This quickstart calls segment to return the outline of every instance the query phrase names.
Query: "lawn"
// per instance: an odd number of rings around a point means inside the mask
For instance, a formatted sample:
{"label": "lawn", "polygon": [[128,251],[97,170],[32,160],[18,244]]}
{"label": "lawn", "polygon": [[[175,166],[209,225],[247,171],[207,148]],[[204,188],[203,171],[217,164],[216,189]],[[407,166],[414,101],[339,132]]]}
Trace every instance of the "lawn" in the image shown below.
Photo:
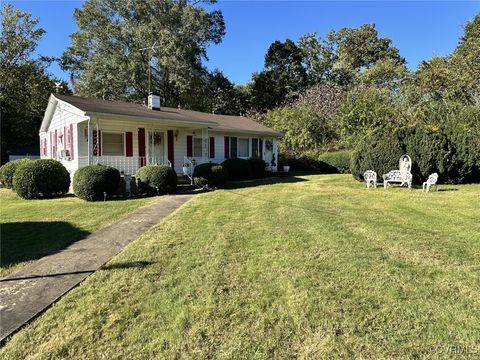
{"label": "lawn", "polygon": [[23,266],[27,262],[62,249],[71,243],[84,237],[93,231],[107,224],[145,204],[151,202],[154,198],[119,201],[100,202],[94,203],[84,201],[72,196],[55,199],[41,200],[23,200],[10,190],[0,188],[1,235],[0,276],[4,276]]}
{"label": "lawn", "polygon": [[0,352],[2,359],[80,358],[87,359],[218,358],[222,359],[319,358],[451,358],[445,348],[452,345],[463,346],[470,352],[480,351],[480,185],[440,186],[440,191],[426,194],[405,188],[365,189],[348,175],[300,176],[272,184],[265,182],[255,187],[238,187],[199,195],[130,245],[125,250],[11,339]]}

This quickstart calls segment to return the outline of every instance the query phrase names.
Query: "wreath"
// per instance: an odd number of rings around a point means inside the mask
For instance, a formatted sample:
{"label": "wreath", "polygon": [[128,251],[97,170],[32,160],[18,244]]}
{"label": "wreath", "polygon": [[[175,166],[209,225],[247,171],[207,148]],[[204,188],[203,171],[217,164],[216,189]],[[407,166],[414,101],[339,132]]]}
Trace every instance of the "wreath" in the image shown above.
{"label": "wreath", "polygon": [[270,140],[266,140],[265,142],[265,146],[266,150],[270,151],[273,150],[273,142]]}

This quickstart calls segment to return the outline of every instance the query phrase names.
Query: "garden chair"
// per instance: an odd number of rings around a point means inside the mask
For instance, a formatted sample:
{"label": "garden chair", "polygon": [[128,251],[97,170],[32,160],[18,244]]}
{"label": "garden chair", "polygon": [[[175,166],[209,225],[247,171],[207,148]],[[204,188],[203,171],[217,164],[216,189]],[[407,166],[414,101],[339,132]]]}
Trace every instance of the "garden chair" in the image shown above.
{"label": "garden chair", "polygon": [[426,182],[424,182],[422,187],[424,192],[429,192],[430,187],[434,185],[437,186],[438,176],[438,174],[436,173],[432,173],[428,178]]}
{"label": "garden chair", "polygon": [[377,174],[375,171],[371,170],[367,170],[364,174],[364,180],[367,188],[368,188],[372,185],[375,189],[377,185]]}

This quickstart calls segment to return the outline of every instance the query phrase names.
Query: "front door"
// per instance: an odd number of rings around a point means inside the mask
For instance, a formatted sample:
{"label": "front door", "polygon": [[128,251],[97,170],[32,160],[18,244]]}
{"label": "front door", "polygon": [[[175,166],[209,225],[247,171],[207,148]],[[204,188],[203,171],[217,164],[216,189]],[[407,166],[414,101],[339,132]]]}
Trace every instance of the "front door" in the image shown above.
{"label": "front door", "polygon": [[149,146],[149,164],[159,165],[164,164],[165,148],[166,141],[165,140],[165,136],[164,132],[156,131],[149,131],[149,138],[148,142]]}

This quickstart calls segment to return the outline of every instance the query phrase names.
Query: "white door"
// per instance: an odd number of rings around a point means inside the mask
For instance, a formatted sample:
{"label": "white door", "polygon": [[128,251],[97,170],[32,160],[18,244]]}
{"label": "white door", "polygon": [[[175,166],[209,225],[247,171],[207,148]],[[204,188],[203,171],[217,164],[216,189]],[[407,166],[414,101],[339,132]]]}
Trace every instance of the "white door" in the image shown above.
{"label": "white door", "polygon": [[165,163],[164,161],[166,141],[165,142],[166,137],[164,132],[156,131],[149,131],[148,137],[149,151],[149,164],[160,165]]}

